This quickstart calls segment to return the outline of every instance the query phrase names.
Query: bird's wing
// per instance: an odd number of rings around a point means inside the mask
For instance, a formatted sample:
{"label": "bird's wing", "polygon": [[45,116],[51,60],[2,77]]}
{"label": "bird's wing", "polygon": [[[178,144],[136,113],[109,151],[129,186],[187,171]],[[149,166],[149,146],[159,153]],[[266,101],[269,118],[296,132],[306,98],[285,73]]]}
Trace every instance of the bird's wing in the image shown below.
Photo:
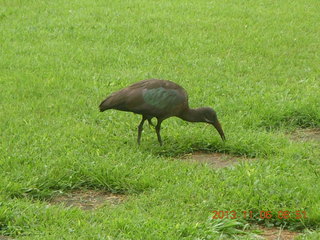
{"label": "bird's wing", "polygon": [[128,87],[113,93],[103,101],[100,105],[100,110],[103,111],[109,109],[116,109],[120,110],[127,111],[144,114],[144,113],[152,115],[159,114],[159,110],[171,111],[169,109],[176,107],[180,104],[184,103],[187,104],[188,100],[187,94],[183,88],[172,82],[162,80],[152,79],[144,80],[133,84]]}
{"label": "bird's wing", "polygon": [[143,98],[146,103],[154,107],[161,109],[168,109],[184,102],[185,98],[185,96],[175,89],[168,89],[161,87],[157,87],[159,88],[145,89],[143,91]]}

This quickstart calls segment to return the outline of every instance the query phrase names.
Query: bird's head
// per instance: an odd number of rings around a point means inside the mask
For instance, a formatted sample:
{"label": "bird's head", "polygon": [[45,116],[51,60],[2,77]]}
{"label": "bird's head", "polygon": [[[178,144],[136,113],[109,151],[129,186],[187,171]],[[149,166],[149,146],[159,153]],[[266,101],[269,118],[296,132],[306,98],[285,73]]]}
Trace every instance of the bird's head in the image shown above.
{"label": "bird's head", "polygon": [[223,141],[227,140],[226,139],[220,123],[218,120],[216,112],[211,108],[209,107],[204,107],[202,108],[201,108],[197,111],[200,111],[202,119],[202,122],[205,122],[213,125],[219,133]]}

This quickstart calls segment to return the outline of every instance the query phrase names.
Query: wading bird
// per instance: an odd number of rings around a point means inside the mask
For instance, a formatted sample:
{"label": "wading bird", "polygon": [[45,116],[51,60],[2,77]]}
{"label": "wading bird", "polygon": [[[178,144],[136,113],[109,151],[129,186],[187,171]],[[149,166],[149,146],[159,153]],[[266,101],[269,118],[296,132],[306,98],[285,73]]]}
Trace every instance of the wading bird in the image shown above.
{"label": "wading bird", "polygon": [[218,119],[215,111],[209,107],[205,107],[190,109],[188,103],[188,95],[184,88],[173,82],[165,80],[151,79],[147,79],[136,83],[118,91],[113,93],[104,100],[101,103],[99,107],[101,112],[110,109],[115,109],[117,110],[131,112],[142,115],[142,119],[138,127],[138,137],[137,141],[139,145],[144,123],[148,119],[149,124],[153,125],[151,121],[152,118],[157,118],[157,124],[155,127],[156,132],[159,143],[162,145],[162,141],[160,133],[161,123],[166,119],[170,117],[175,116],[190,122],[202,122],[212,124],[220,134],[222,140],[225,140],[224,133]]}

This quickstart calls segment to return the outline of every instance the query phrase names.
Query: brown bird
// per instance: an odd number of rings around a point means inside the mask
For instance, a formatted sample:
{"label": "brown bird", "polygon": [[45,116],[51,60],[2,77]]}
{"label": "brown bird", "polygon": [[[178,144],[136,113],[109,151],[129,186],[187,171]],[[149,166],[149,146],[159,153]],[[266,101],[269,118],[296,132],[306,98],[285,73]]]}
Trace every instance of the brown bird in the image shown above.
{"label": "brown bird", "polygon": [[151,79],[147,79],[136,83],[118,91],[113,93],[104,100],[101,103],[99,107],[101,112],[109,109],[113,109],[131,112],[142,115],[142,119],[138,127],[138,137],[137,141],[139,145],[145,120],[148,120],[149,124],[153,125],[151,121],[153,117],[157,118],[157,124],[155,127],[156,133],[159,142],[162,146],[162,142],[160,134],[161,123],[166,119],[170,117],[175,116],[190,122],[202,122],[212,124],[220,134],[221,138],[225,141],[224,133],[218,119],[215,111],[209,107],[205,107],[190,109],[188,103],[188,95],[184,88],[173,82],[165,80]]}

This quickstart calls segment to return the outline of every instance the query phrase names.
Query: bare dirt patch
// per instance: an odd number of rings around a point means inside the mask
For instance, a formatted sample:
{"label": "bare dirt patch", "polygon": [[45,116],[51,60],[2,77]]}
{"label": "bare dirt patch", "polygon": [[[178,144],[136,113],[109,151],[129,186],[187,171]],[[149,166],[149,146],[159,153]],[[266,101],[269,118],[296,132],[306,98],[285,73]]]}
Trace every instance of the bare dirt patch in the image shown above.
{"label": "bare dirt patch", "polygon": [[320,143],[320,128],[313,128],[311,129],[299,129],[293,132],[292,135],[291,134],[293,140],[302,141],[315,141],[319,143]]}
{"label": "bare dirt patch", "polygon": [[294,232],[277,228],[271,228],[259,227],[259,228],[263,233],[259,235],[263,237],[263,239],[270,240],[292,240],[300,234],[299,232]]}
{"label": "bare dirt patch", "polygon": [[119,204],[124,201],[125,197],[124,195],[120,194],[115,194],[107,192],[90,190],[78,190],[67,194],[55,197],[50,201],[50,204],[55,205],[60,204],[64,205],[68,207],[78,207],[82,209],[83,210],[94,210],[106,204],[107,203],[115,205]]}
{"label": "bare dirt patch", "polygon": [[182,159],[187,160],[192,162],[207,163],[215,168],[222,168],[238,164],[243,161],[253,160],[251,159],[253,158],[248,158],[244,157],[234,156],[222,153],[213,153],[197,152],[193,152],[195,153],[188,154],[182,157]]}
{"label": "bare dirt patch", "polygon": [[8,236],[6,236],[0,235],[0,240],[12,240],[14,239]]}

